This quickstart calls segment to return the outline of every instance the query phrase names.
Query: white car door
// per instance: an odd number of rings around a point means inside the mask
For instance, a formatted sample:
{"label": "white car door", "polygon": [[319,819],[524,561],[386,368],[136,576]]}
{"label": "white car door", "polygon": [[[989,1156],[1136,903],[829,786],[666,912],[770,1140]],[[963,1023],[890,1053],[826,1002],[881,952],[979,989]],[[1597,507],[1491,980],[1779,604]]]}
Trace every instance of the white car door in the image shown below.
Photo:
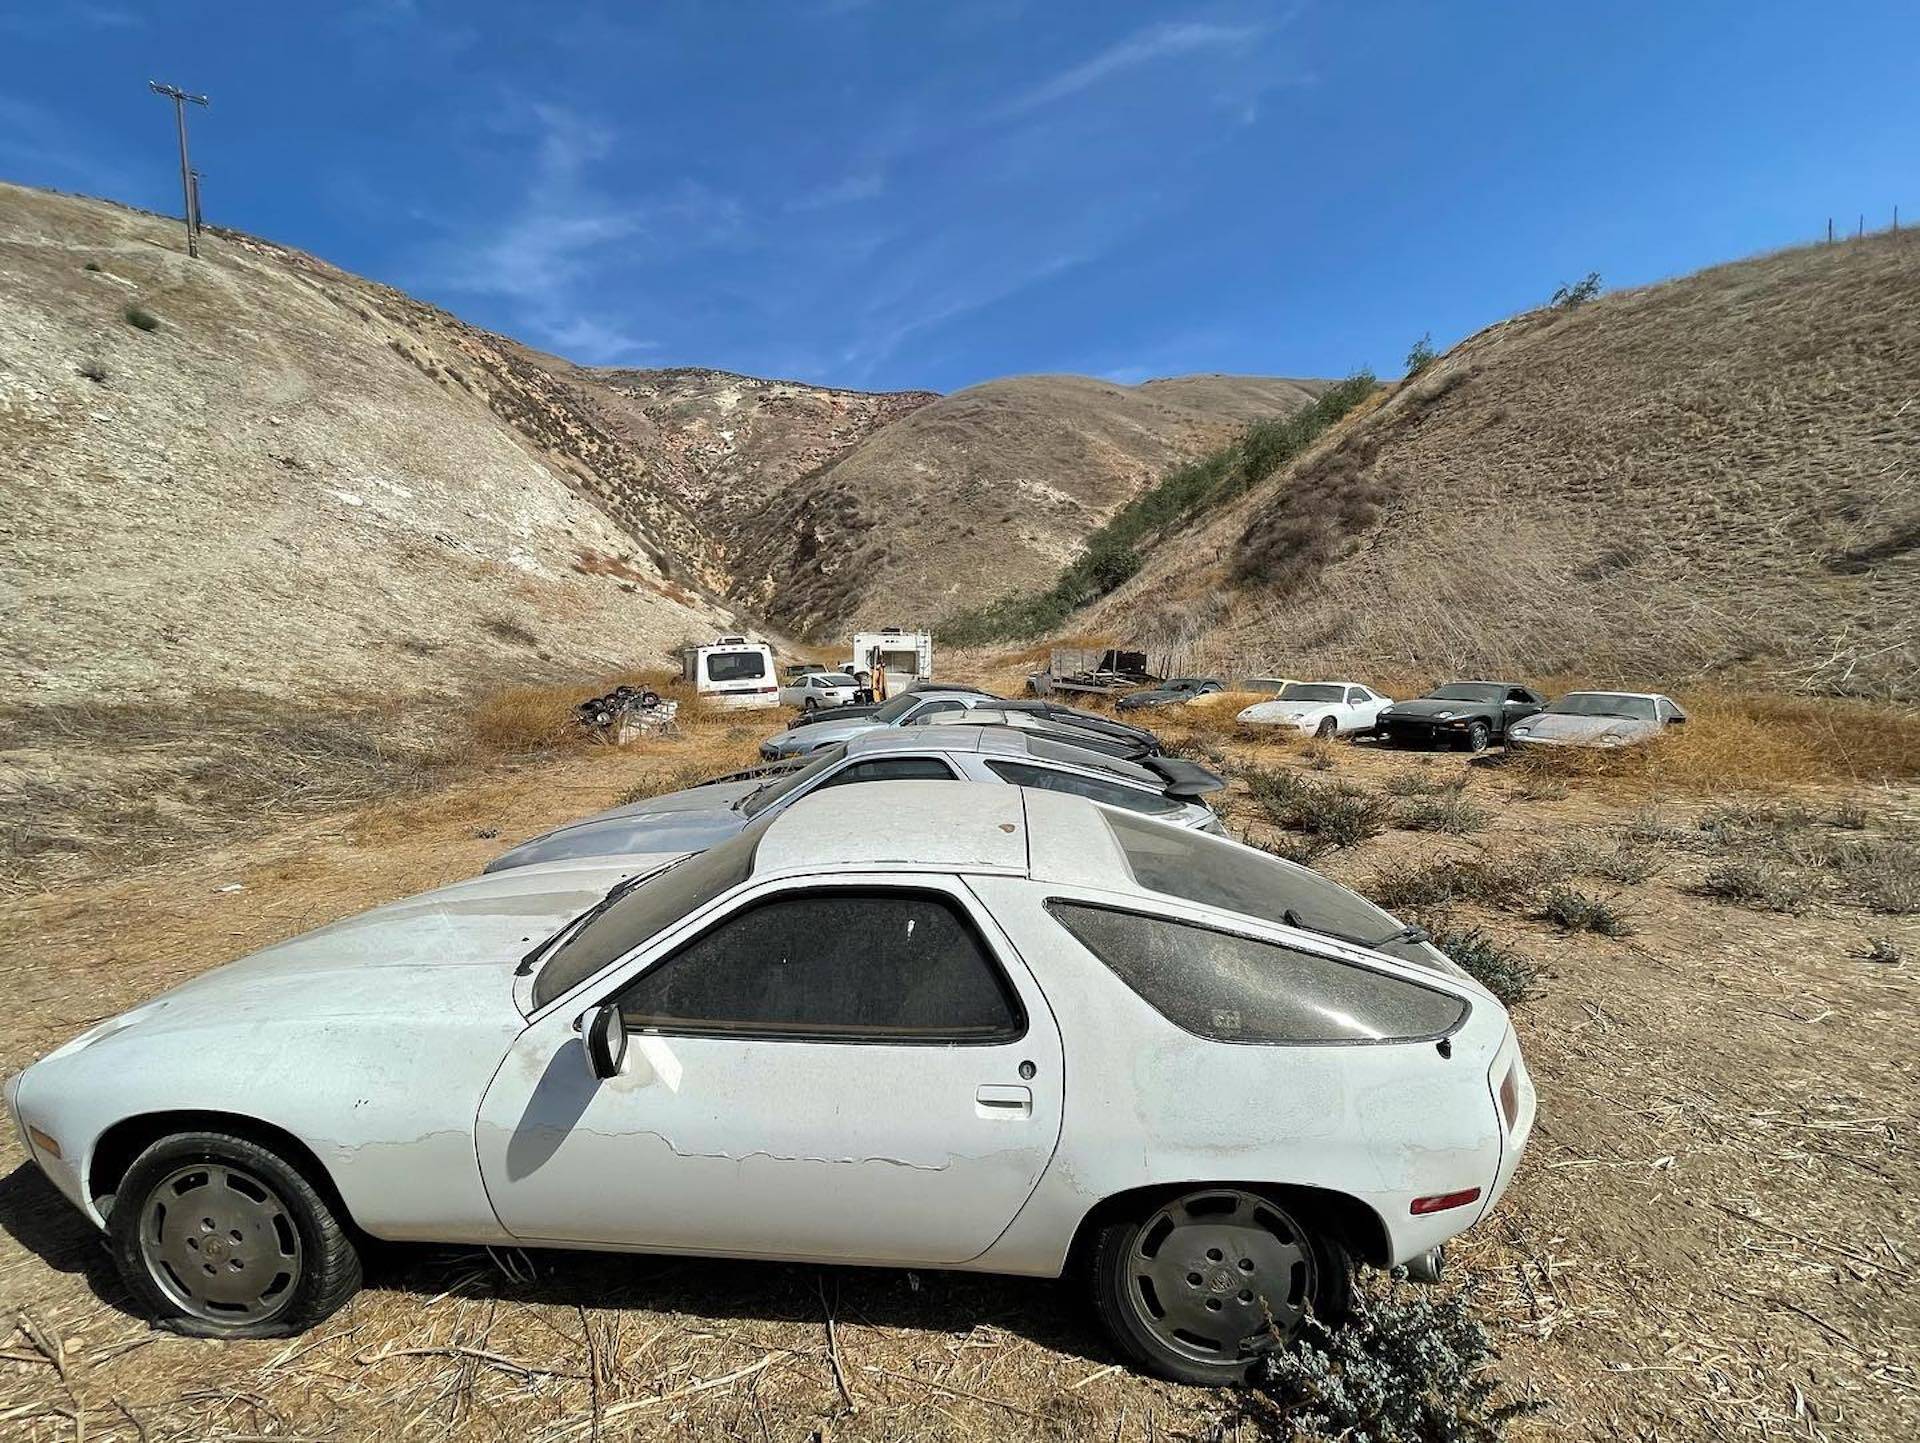
{"label": "white car door", "polygon": [[1376,726],[1379,712],[1386,704],[1385,700],[1372,693],[1367,688],[1354,686],[1346,689],[1345,701],[1341,709],[1340,731],[1353,732],[1371,730]]}
{"label": "white car door", "polygon": [[[490,1087],[477,1118],[477,1151],[489,1196],[505,1228],[526,1241],[884,1263],[959,1263],[986,1250],[1018,1213],[1051,1159],[1061,1128],[1062,1060],[1058,1029],[1044,997],[980,901],[954,877],[882,874],[780,882],[746,893],[716,918],[675,929],[554,1004],[521,1035]],[[630,1041],[622,1074],[603,1081],[591,1075],[575,1025],[583,1011],[619,998]]]}

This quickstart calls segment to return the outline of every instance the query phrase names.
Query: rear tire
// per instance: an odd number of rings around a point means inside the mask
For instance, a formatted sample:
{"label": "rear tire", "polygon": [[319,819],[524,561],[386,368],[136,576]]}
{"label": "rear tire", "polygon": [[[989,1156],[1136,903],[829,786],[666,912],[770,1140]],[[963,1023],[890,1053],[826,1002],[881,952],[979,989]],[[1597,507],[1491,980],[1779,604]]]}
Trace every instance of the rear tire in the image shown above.
{"label": "rear tire", "polygon": [[1100,1228],[1093,1245],[1090,1282],[1095,1311],[1106,1333],[1127,1360],[1163,1378],[1204,1387],[1244,1383],[1262,1355],[1293,1342],[1309,1313],[1332,1325],[1344,1318],[1351,1303],[1354,1263],[1342,1241],[1333,1232],[1303,1223],[1297,1213],[1246,1187],[1197,1188],[1147,1204],[1130,1216]]}
{"label": "rear tire", "polygon": [[819,703],[817,698],[809,697],[804,700],[802,707],[803,712],[809,714],[817,712],[819,708]]}
{"label": "rear tire", "polygon": [[189,1336],[227,1338],[277,1337],[301,1333],[340,1309],[361,1286],[361,1260],[342,1218],[308,1175],[273,1151],[239,1135],[193,1131],[161,1138],[136,1158],[119,1184],[108,1220],[109,1247],[126,1287],[161,1327]]}

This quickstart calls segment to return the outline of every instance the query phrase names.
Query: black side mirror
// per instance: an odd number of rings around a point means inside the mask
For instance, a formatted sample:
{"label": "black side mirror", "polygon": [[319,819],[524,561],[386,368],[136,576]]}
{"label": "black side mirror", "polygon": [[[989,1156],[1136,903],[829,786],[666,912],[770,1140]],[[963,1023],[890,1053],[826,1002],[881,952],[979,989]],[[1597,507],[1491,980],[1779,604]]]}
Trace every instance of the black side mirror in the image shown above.
{"label": "black side mirror", "polygon": [[622,1016],[617,1003],[607,1003],[596,1008],[583,1017],[581,1025],[583,1044],[592,1074],[599,1079],[608,1079],[621,1073],[627,1046],[627,1037]]}

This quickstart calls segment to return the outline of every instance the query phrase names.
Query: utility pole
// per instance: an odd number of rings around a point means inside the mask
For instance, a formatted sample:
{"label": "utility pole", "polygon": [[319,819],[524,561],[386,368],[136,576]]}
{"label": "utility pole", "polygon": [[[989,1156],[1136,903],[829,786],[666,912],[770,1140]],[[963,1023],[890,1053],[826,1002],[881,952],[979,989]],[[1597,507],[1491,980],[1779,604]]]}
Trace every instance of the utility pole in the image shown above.
{"label": "utility pole", "polygon": [[196,168],[190,170],[190,194],[192,205],[192,218],[193,228],[196,234],[203,228],[203,212],[201,202],[201,182],[204,174]]}
{"label": "utility pole", "polygon": [[190,167],[184,105],[189,102],[205,107],[211,104],[206,96],[188,93],[174,86],[150,80],[150,88],[153,92],[171,99],[175,105],[188,253],[190,258],[197,258],[198,214],[195,177]]}

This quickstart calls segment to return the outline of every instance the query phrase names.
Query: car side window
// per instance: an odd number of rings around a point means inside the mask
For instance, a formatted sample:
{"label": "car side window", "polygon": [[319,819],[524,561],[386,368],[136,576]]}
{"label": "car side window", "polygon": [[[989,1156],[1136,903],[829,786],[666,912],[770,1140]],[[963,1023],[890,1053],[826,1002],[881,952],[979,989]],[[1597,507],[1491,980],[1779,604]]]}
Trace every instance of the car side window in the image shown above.
{"label": "car side window", "polygon": [[942,713],[964,710],[964,703],[952,700],[936,700],[913,710],[905,720],[911,723],[923,723],[933,716]]}
{"label": "car side window", "polygon": [[1019,999],[971,921],[952,899],[930,890],[845,888],[781,895],[747,906],[658,962],[623,990],[618,1001],[628,1028],[700,1035],[870,1043],[994,1043],[1024,1036],[1026,1021]]}
{"label": "car side window", "polygon": [[1362,1043],[1421,1040],[1449,1034],[1467,1017],[1468,1004],[1453,995],[1366,968],[1225,931],[1119,909],[1056,899],[1045,904],[1055,920],[1138,996],[1170,1022],[1191,1033],[1217,1041],[1248,1043]]}
{"label": "car side window", "polygon": [[892,780],[955,780],[957,775],[947,764],[935,758],[911,757],[886,757],[854,763],[821,783],[816,791],[845,784]]}
{"label": "car side window", "polygon": [[1664,723],[1673,721],[1682,715],[1677,705],[1665,698],[1660,698],[1656,704],[1656,713],[1659,720]]}
{"label": "car side window", "polygon": [[1508,701],[1526,704],[1534,704],[1537,700],[1532,693],[1523,688],[1510,688],[1508,694]]}
{"label": "car side window", "polygon": [[1366,695],[1362,688],[1348,688],[1346,695],[1346,703],[1353,704],[1363,703],[1366,699]]}
{"label": "car side window", "polygon": [[1126,786],[1075,773],[1011,761],[989,760],[987,765],[994,773],[1013,785],[1028,786],[1080,796],[1102,803],[1149,815],[1166,815],[1183,810],[1184,803],[1158,793]]}

